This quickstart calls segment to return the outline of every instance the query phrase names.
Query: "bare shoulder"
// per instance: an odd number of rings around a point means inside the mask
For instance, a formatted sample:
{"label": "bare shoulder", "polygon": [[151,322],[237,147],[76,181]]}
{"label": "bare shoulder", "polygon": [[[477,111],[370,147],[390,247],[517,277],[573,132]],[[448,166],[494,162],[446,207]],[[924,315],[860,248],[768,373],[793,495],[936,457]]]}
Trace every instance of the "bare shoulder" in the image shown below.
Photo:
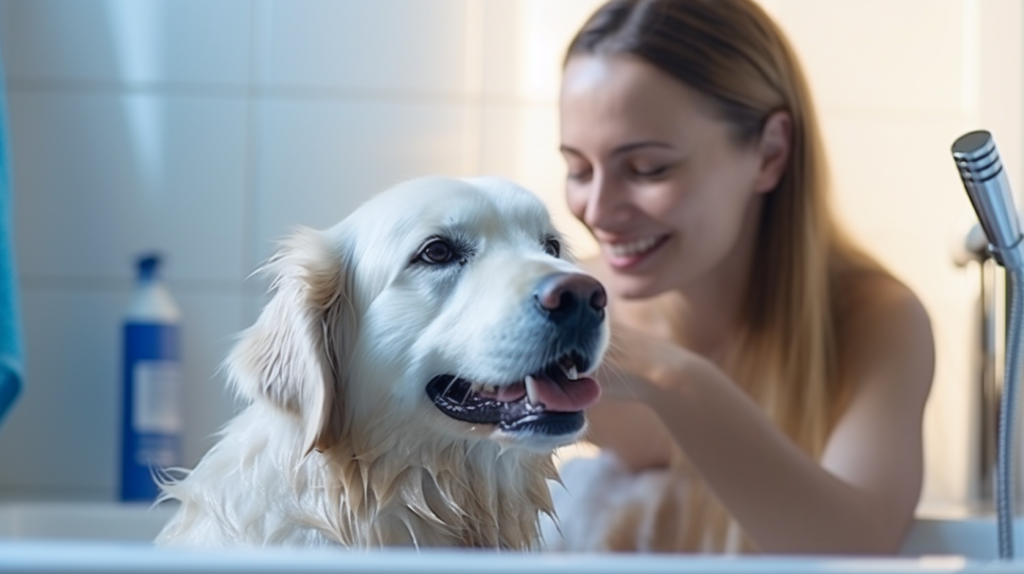
{"label": "bare shoulder", "polygon": [[924,306],[915,293],[906,285],[888,273],[880,270],[854,269],[836,275],[836,318],[839,328],[848,335],[875,334],[895,328],[901,330],[910,329],[924,335],[924,328],[930,333],[930,319]]}
{"label": "bare shoulder", "polygon": [[891,380],[894,375],[925,392],[930,387],[934,366],[934,341],[930,317],[923,303],[909,287],[885,271],[874,269],[852,269],[836,275],[835,321],[841,371],[843,375],[857,380],[882,378]]}
{"label": "bare shoulder", "polygon": [[863,266],[834,275],[838,366],[845,396],[822,457],[822,464],[837,476],[867,493],[878,505],[880,515],[888,514],[892,524],[909,525],[920,491],[923,472],[923,417],[934,374],[934,345],[930,320],[925,307],[913,290],[882,269]]}

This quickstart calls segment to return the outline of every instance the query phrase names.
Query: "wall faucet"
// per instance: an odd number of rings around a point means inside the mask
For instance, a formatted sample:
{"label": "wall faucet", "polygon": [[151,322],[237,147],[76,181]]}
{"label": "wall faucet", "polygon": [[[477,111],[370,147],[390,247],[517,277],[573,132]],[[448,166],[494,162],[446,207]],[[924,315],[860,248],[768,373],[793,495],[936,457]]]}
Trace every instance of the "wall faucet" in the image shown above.
{"label": "wall faucet", "polygon": [[980,225],[976,222],[954,247],[953,260],[957,266],[976,272],[979,290],[973,313],[971,359],[972,387],[971,405],[977,405],[977,418],[972,429],[971,469],[968,498],[971,508],[981,511],[993,511],[995,506],[996,446],[999,407],[1003,378],[1000,368],[1004,359],[1002,345],[1005,335],[1005,276],[989,252],[988,241]]}

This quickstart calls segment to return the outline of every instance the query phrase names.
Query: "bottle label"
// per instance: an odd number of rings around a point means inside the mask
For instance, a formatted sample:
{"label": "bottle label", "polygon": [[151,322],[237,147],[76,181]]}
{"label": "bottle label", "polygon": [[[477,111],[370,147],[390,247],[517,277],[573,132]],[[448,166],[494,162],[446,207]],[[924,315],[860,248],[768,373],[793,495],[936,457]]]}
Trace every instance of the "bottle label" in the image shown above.
{"label": "bottle label", "polygon": [[133,428],[135,432],[146,433],[176,434],[182,429],[182,423],[178,410],[182,385],[180,366],[176,361],[151,360],[136,362],[133,369]]}

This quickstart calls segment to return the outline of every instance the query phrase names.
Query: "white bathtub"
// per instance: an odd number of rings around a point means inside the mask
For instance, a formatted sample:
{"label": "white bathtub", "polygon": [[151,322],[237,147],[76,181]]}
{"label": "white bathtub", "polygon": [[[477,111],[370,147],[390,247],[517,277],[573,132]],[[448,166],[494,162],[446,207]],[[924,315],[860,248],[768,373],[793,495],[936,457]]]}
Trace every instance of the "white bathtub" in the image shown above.
{"label": "white bathtub", "polygon": [[[529,555],[463,551],[382,551],[368,552],[288,550],[277,549],[218,552],[186,552],[153,549],[149,543],[174,510],[171,506],[151,509],[146,506],[105,503],[0,503],[0,572],[69,572],[89,570],[107,572],[414,572],[460,573],[549,572],[688,572],[825,573],[1024,572],[1024,562],[996,562],[995,522],[989,518],[919,519],[907,541],[902,557],[889,559],[854,559],[795,557],[703,558],[699,557],[614,555]],[[1024,519],[1017,527],[1018,538],[1024,541]]]}
{"label": "white bathtub", "polygon": [[151,542],[174,511],[174,506],[168,504],[153,508],[146,504],[122,504],[102,502],[19,502],[15,503],[0,503],[0,540],[68,541]]}

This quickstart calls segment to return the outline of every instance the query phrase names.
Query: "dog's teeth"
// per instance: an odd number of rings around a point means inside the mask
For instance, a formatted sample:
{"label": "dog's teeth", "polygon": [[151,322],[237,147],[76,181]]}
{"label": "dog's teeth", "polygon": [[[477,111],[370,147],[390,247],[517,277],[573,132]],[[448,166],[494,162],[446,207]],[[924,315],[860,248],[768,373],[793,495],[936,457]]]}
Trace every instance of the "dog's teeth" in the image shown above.
{"label": "dog's teeth", "polygon": [[534,405],[538,405],[539,401],[537,395],[536,387],[537,383],[534,377],[527,375],[524,380],[528,402]]}
{"label": "dog's teeth", "polygon": [[492,398],[497,396],[499,390],[498,385],[490,384],[481,384],[476,385],[474,392],[484,397]]}
{"label": "dog's teeth", "polygon": [[567,378],[574,381],[578,379],[578,372],[577,367],[573,363],[570,367],[560,362],[559,366]]}

